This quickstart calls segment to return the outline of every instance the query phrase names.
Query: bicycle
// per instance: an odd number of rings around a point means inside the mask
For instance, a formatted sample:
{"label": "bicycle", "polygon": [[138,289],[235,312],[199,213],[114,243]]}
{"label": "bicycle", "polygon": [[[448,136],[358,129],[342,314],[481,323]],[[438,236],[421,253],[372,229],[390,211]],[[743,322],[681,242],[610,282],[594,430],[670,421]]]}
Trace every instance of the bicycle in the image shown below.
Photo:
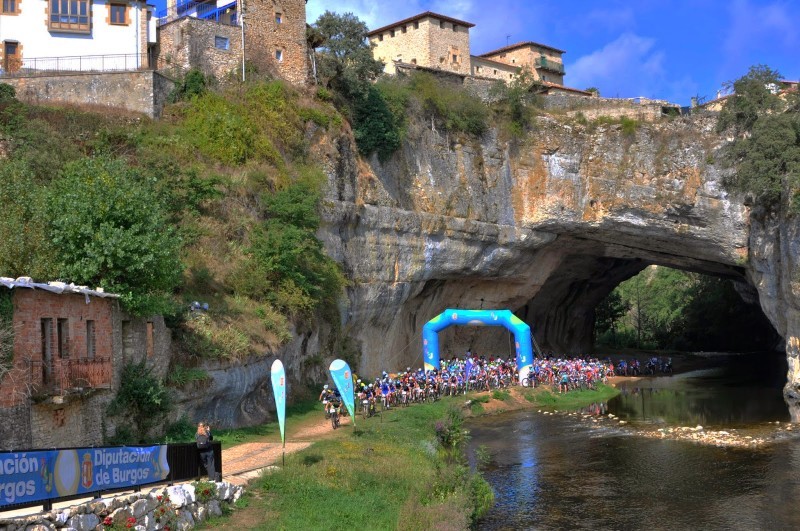
{"label": "bicycle", "polygon": [[336,407],[332,407],[331,410],[330,416],[332,427],[335,431],[340,425],[340,419],[338,409],[340,408]]}

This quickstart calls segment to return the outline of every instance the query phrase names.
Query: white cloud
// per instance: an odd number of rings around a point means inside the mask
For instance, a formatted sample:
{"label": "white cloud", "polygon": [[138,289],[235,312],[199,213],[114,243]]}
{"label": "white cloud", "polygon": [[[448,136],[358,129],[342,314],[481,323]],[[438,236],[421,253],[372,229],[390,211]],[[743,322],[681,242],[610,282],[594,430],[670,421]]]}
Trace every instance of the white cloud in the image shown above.
{"label": "white cloud", "polygon": [[565,84],[582,89],[591,86],[598,87],[602,95],[613,97],[633,97],[637,96],[654,97],[666,97],[658,92],[665,78],[664,62],[665,54],[655,48],[655,39],[643,37],[632,33],[625,33],[600,49],[579,58],[573,63],[566,65],[566,73]]}
{"label": "white cloud", "polygon": [[776,2],[765,5],[757,6],[752,5],[748,0],[736,0],[730,5],[731,22],[725,41],[725,51],[729,54],[740,54],[750,49],[776,45],[785,46],[796,46],[800,40],[800,28],[796,14],[791,14],[789,6],[786,2]]}
{"label": "white cloud", "polygon": [[[720,76],[724,79],[732,79],[743,75],[748,67],[758,63],[765,63],[764,57],[773,56],[781,51],[786,52],[800,48],[800,13],[795,2],[773,2],[755,6],[749,0],[735,0],[729,7],[730,21],[721,51],[724,55]],[[781,72],[786,75],[791,72]]]}

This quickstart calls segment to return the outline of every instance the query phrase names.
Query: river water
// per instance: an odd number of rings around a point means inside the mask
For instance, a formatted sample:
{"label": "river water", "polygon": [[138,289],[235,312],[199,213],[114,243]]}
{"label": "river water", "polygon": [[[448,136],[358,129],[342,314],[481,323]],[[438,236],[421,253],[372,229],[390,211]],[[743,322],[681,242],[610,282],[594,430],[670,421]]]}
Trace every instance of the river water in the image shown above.
{"label": "river water", "polygon": [[610,413],[626,421],[625,426],[607,422],[600,427],[586,415],[548,415],[532,410],[476,419],[470,425],[472,450],[484,445],[491,458],[481,470],[496,492],[496,505],[477,527],[484,529],[800,529],[800,440],[784,431],[776,442],[757,449],[747,449],[701,445],[690,441],[641,437],[640,433],[677,426],[703,426],[763,435],[775,430],[775,423],[790,420],[781,392],[786,372],[781,363],[766,364],[758,357],[719,358],[721,366],[674,376],[642,379],[625,385],[622,395],[589,411],[603,415]]}

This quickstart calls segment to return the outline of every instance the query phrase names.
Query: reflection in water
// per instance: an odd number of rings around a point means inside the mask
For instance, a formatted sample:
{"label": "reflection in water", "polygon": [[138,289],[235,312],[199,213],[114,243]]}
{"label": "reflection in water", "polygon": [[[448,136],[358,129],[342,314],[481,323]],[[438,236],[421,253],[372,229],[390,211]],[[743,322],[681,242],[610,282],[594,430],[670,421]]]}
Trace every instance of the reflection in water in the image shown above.
{"label": "reflection in water", "polygon": [[[759,450],[750,450],[704,446],[683,441],[640,438],[627,431],[611,429],[590,429],[578,417],[541,415],[533,412],[520,412],[477,419],[472,424],[472,449],[485,444],[493,458],[483,473],[497,493],[497,505],[477,527],[481,529],[666,529],[800,529],[800,441],[793,439]],[[647,385],[645,379],[628,388],[622,397],[609,402],[609,412],[632,420],[673,425],[706,425],[735,426],[789,419],[779,386],[771,381],[755,382],[751,372],[706,371],[672,378],[659,378]],[[585,412],[594,415],[606,414],[598,403]]]}
{"label": "reflection in water", "polygon": [[680,441],[646,439],[617,433],[592,431],[572,417],[544,416],[529,411],[480,420],[472,428],[472,446],[486,445],[493,459],[483,474],[496,490],[497,505],[478,527],[482,529],[544,529],[589,528],[638,529],[642,528],[779,529],[800,528],[800,512],[796,505],[800,490],[800,446],[797,441],[785,442],[760,451],[715,448]]}
{"label": "reflection in water", "polygon": [[646,378],[624,383],[619,386],[622,394],[608,402],[609,411],[623,419],[670,425],[691,425],[741,427],[761,422],[790,421],[790,416],[781,392],[786,372],[783,364],[765,363],[763,355],[740,355],[720,367],[696,371],[672,377]]}

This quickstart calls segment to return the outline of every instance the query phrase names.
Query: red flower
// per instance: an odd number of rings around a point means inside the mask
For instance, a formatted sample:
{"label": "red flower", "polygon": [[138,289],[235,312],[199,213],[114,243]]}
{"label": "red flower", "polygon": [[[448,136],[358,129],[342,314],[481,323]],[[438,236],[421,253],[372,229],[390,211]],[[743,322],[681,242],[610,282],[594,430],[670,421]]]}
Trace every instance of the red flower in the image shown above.
{"label": "red flower", "polygon": [[129,517],[127,520],[128,524],[129,523],[135,524],[137,520],[133,517]]}
{"label": "red flower", "polygon": [[157,495],[157,499],[158,501],[162,501],[163,497],[162,495]]}
{"label": "red flower", "polygon": [[108,526],[113,525],[113,519],[111,516],[107,516],[103,521],[103,524]]}

